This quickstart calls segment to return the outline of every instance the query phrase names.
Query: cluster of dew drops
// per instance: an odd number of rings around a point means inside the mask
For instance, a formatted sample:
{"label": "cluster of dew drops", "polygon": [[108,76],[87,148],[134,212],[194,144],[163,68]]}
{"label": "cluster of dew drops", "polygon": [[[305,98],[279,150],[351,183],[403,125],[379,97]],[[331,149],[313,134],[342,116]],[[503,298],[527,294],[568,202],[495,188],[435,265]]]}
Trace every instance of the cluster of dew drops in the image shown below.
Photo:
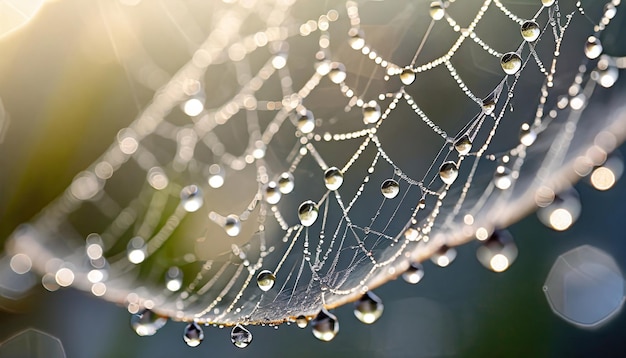
{"label": "cluster of dew drops", "polygon": [[[517,249],[509,232],[505,230],[497,230],[490,234],[486,231],[475,234],[483,243],[476,252],[479,262],[492,271],[499,272],[505,271],[517,257]],[[295,323],[299,328],[305,328],[310,324],[314,336],[322,341],[331,341],[338,334],[339,324],[336,316],[324,307],[315,317],[300,316],[288,319],[287,324]],[[358,320],[366,324],[372,324],[382,315],[384,308],[382,300],[371,291],[367,290],[354,304],[354,314]],[[147,308],[131,316],[131,326],[139,336],[151,336],[167,323],[168,318]],[[264,188],[264,200],[270,204],[277,204],[283,195],[291,193],[295,187],[293,174],[284,171],[277,179],[266,184]],[[195,212],[203,206],[203,193],[197,185],[188,185],[181,190],[181,205],[188,212]],[[610,57],[598,62],[598,70],[594,72],[595,80],[604,87],[610,87],[616,82],[618,74],[616,66],[610,66]],[[306,200],[299,205],[297,213],[301,225],[308,227],[315,223],[319,215],[317,202]],[[516,52],[507,52],[500,57],[500,65],[507,75],[516,75],[522,69],[522,57]],[[190,322],[184,328],[183,341],[192,348],[198,346],[204,339],[203,328],[196,322]],[[252,341],[252,333],[240,323],[231,328],[231,341],[237,348],[246,348]],[[344,182],[342,170],[334,166],[325,169],[323,177],[326,188],[332,191],[338,190]],[[454,161],[445,161],[439,168],[439,177],[444,184],[451,185],[457,178],[460,169]],[[525,20],[520,27],[521,37],[528,42],[535,42],[541,34],[540,26],[533,20]],[[437,266],[447,267],[457,256],[454,248],[444,246],[430,258]],[[416,284],[425,276],[422,263],[413,262],[401,276],[407,283]],[[265,269],[260,271],[257,277],[257,287],[264,292],[273,289],[276,279],[274,272]],[[600,40],[594,36],[589,36],[585,44],[584,53],[591,60],[599,58],[603,50]],[[139,264],[145,257],[145,243],[131,240],[128,250],[129,261]],[[388,199],[393,199],[400,193],[400,185],[396,179],[386,179],[380,186],[381,194]],[[380,106],[374,102],[363,104],[364,123],[375,123],[381,116]],[[315,124],[313,114],[309,110],[302,112],[297,124],[298,130],[305,134],[313,131]],[[241,230],[241,224],[237,215],[229,215],[221,223],[229,236],[237,236]],[[512,183],[509,169],[499,166],[495,174],[495,185],[501,189],[507,189]],[[520,132],[520,142],[527,146],[533,145],[537,135],[529,124],[523,123]],[[467,155],[473,146],[469,135],[463,135],[453,143],[455,150],[461,155]],[[340,63],[333,63],[328,73],[334,83],[341,83],[345,78],[345,67]],[[435,20],[443,19],[445,12],[442,1],[435,1],[430,4],[430,15]],[[415,72],[406,67],[398,76],[406,86],[415,81]],[[488,115],[495,111],[495,98],[485,98],[481,108]],[[224,178],[217,172],[208,180],[211,186],[220,187]],[[544,7],[551,7],[556,0],[541,0]],[[168,276],[174,277],[181,276],[175,272],[168,272]],[[605,8],[605,17],[615,13]],[[350,42],[362,40],[355,36]],[[404,235],[411,235],[410,228]],[[550,225],[556,230],[564,229]],[[420,205],[425,205],[422,198]]]}

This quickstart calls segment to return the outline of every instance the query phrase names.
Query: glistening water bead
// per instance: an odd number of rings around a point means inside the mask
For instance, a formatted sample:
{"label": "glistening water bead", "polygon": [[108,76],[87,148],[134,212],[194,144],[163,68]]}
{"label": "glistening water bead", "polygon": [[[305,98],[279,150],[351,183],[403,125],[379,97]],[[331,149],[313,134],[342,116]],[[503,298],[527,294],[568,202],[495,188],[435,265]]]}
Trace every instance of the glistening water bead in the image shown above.
{"label": "glistening water bead", "polygon": [[451,184],[455,181],[458,176],[458,168],[455,162],[451,161],[447,161],[442,164],[439,169],[439,175],[442,181],[446,184]]}
{"label": "glistening water bead", "polygon": [[325,171],[324,176],[325,185],[327,189],[332,190],[337,190],[342,185],[343,181],[343,174],[339,168],[335,167],[330,167]]}
{"label": "glistening water bead", "polygon": [[521,58],[517,53],[513,52],[509,52],[502,55],[500,62],[502,68],[505,73],[509,75],[514,75],[520,70],[522,66],[522,62]]}
{"label": "glistening water bead", "polygon": [[236,347],[241,348],[245,348],[251,343],[253,338],[251,332],[239,324],[238,324],[231,330],[231,341]]}
{"label": "glistening water bead", "polygon": [[145,309],[139,313],[135,314],[131,316],[131,326],[139,336],[152,336],[161,328],[167,323],[168,318],[164,316],[158,314],[148,309]]}
{"label": "glistening water bead", "polygon": [[385,198],[391,199],[395,198],[398,194],[400,189],[399,186],[398,182],[392,179],[386,179],[381,185],[381,192]]}
{"label": "glistening water bead", "polygon": [[603,48],[600,41],[597,37],[593,36],[589,36],[585,44],[584,48],[584,52],[586,56],[590,59],[595,59],[597,58],[602,54]]}
{"label": "glistening water bead", "polygon": [[415,73],[412,69],[408,68],[404,68],[400,74],[400,78],[401,82],[405,85],[409,85],[413,83],[416,77]]}
{"label": "glistening water bead", "polygon": [[192,347],[196,347],[202,342],[204,338],[204,334],[202,328],[195,322],[191,322],[186,326],[184,330],[183,339],[188,346]]}
{"label": "glistening water bead", "polygon": [[459,138],[459,139],[455,141],[454,146],[457,151],[460,155],[465,155],[469,153],[471,149],[472,145],[472,142],[467,134]]}
{"label": "glistening water bead", "polygon": [[520,143],[526,146],[529,146],[533,144],[537,137],[537,134],[533,128],[527,123],[523,123],[521,126],[520,131]]}
{"label": "glistening water bead", "polygon": [[528,42],[535,42],[541,33],[539,26],[536,22],[531,20],[528,20],[523,23],[522,24],[520,29],[523,39]]}
{"label": "glistening water bead", "polygon": [[439,0],[431,2],[430,6],[429,13],[432,19],[436,21],[440,20],[444,17],[445,13],[442,2]]}
{"label": "glistening water bead", "polygon": [[293,175],[292,174],[288,172],[283,172],[278,180],[278,187],[279,191],[283,194],[288,194],[292,192],[295,186],[294,179]]}
{"label": "glistening water bead", "polygon": [[372,324],[383,314],[384,306],[381,299],[371,291],[368,291],[358,300],[354,302],[354,315],[362,322],[368,324]]}
{"label": "glistening water bead", "polygon": [[299,131],[305,134],[311,133],[315,128],[315,119],[312,112],[309,110],[307,110],[303,112],[305,113],[301,113],[297,121],[297,127]]}
{"label": "glistening water bead", "polygon": [[308,322],[307,318],[303,315],[301,315],[296,318],[296,325],[302,329],[307,327]]}
{"label": "glistening water bead", "polygon": [[482,104],[482,108],[483,112],[487,115],[490,115],[495,110],[496,104],[495,99],[491,96],[486,97],[488,98],[483,99]]}
{"label": "glistening water bead", "polygon": [[381,109],[376,101],[371,101],[365,104],[364,104],[362,109],[363,113],[363,120],[365,124],[374,124],[380,119],[381,115]]}
{"label": "glistening water bead", "polygon": [[505,190],[510,188],[513,184],[512,171],[507,167],[500,165],[496,169],[494,176],[494,184],[498,189]]}
{"label": "glistening water bead", "polygon": [[412,262],[414,263],[411,263],[408,269],[402,274],[402,278],[408,283],[412,284],[416,284],[421,281],[421,280],[424,276],[424,272],[423,267],[420,263],[416,262]]}
{"label": "glistening water bead", "polygon": [[224,229],[226,233],[230,236],[238,236],[241,231],[241,223],[239,219],[236,215],[229,215],[228,217],[227,215],[224,225]]}
{"label": "glistening water bead", "polygon": [[510,233],[506,230],[497,230],[486,240],[477,250],[476,254],[479,261],[483,266],[495,272],[504,272],[514,262],[518,254],[518,250]]}
{"label": "glistening water bead", "polygon": [[306,200],[300,205],[298,209],[298,216],[302,225],[308,227],[314,224],[317,219],[318,215],[318,209],[316,203],[310,200]]}
{"label": "glistening water bead", "polygon": [[329,341],[333,339],[337,334],[339,330],[339,325],[336,316],[326,310],[326,308],[322,308],[322,309],[319,313],[311,322],[312,331],[315,337],[323,341]]}
{"label": "glistening water bead", "polygon": [[346,78],[346,69],[344,64],[337,62],[332,62],[330,65],[330,71],[328,72],[328,76],[331,81],[336,84],[339,84],[343,82]]}
{"label": "glistening water bead", "polygon": [[258,274],[257,279],[257,284],[259,288],[263,291],[268,291],[274,286],[276,278],[274,274],[271,271],[267,270],[263,270]]}
{"label": "glistening water bead", "polygon": [[269,204],[273,205],[277,204],[280,200],[282,196],[282,194],[280,191],[277,183],[273,181],[271,181],[265,185],[264,194],[265,201]]}
{"label": "glistening water bead", "polygon": [[203,204],[203,195],[202,191],[198,186],[194,185],[188,185],[183,188],[180,193],[181,203],[185,211],[190,212],[194,212],[201,208]]}

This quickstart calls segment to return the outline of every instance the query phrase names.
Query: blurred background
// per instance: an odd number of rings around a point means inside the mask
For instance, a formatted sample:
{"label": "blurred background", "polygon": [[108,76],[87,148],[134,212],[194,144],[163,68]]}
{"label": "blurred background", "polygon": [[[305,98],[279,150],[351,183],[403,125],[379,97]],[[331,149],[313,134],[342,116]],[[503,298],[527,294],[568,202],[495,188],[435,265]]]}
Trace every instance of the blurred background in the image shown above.
{"label": "blurred background", "polygon": [[[597,191],[585,177],[577,186],[582,204],[580,217],[568,231],[560,232],[547,228],[533,214],[509,228],[519,248],[519,258],[507,272],[497,274],[487,270],[475,259],[476,242],[459,247],[456,262],[444,269],[426,261],[424,278],[418,285],[410,285],[401,280],[392,281],[375,291],[383,300],[386,312],[371,326],[362,324],[353,317],[351,304],[335,310],[341,326],[340,333],[332,342],[324,343],[314,338],[309,328],[301,329],[292,324],[278,327],[249,326],[254,336],[253,344],[243,351],[230,344],[230,329],[205,328],[205,341],[197,348],[187,347],[182,338],[184,323],[170,322],[153,337],[138,337],[129,326],[130,315],[125,308],[72,289],[49,292],[36,284],[27,294],[3,298],[0,308],[0,343],[27,328],[34,328],[59,339],[68,357],[203,357],[207,356],[306,357],[330,356],[369,357],[626,357],[626,315],[620,312],[599,328],[583,329],[564,321],[553,312],[542,289],[552,266],[563,253],[584,245],[591,245],[611,255],[622,273],[626,267],[626,244],[623,221],[626,216],[626,187],[622,179],[609,191]],[[159,66],[176,68],[183,59],[161,53],[139,54],[132,40],[124,42],[125,23],[111,9],[138,11],[138,1],[98,1],[58,0],[44,3],[35,1],[20,11],[27,19],[30,12],[35,16],[27,25],[0,37],[0,118],[0,240],[7,238],[19,224],[30,220],[70,184],[74,175],[85,168],[109,146],[116,133],[138,115],[158,87],[168,78],[156,71],[135,79],[132,59],[140,55],[157,60]],[[177,21],[167,27],[156,23],[143,30],[171,44]],[[176,14],[176,2],[160,1],[153,11]],[[605,46],[621,54],[616,30],[606,39]],[[0,13],[9,14],[18,2],[3,1]],[[611,26],[624,29],[624,22],[618,18]],[[10,22],[0,15],[0,30]],[[623,94],[623,82],[615,90]]]}

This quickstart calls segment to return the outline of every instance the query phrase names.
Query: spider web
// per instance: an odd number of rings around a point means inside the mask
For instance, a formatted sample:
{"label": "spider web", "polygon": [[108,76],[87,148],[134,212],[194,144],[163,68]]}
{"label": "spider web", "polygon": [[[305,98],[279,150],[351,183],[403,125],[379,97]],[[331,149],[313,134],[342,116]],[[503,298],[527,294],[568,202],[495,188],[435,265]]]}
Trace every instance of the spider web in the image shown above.
{"label": "spider web", "polygon": [[[163,2],[158,12],[142,2],[134,8],[100,1],[99,8],[120,63],[124,67],[141,112],[94,163],[76,176],[67,189],[28,224],[17,229],[8,245],[12,253],[27,255],[49,289],[71,285],[127,306],[132,314],[145,307],[179,320],[226,325],[278,323],[341,305],[402,274],[413,262],[420,262],[514,222],[536,206],[535,193],[557,192],[598,163],[622,141],[624,121],[604,98],[615,81],[621,59],[594,56],[594,43],[586,44],[590,59],[582,51],[589,36],[599,37],[614,15],[618,0],[608,4],[537,1],[509,4],[500,1],[468,2],[304,2],[259,0],[246,2]],[[526,42],[519,33],[527,18],[538,24],[538,39]],[[261,291],[256,278],[263,269],[276,276],[271,289]],[[507,64],[519,68],[506,75],[501,60],[518,56]],[[455,149],[465,137],[472,149]],[[143,100],[147,92],[155,93],[150,101]]]}

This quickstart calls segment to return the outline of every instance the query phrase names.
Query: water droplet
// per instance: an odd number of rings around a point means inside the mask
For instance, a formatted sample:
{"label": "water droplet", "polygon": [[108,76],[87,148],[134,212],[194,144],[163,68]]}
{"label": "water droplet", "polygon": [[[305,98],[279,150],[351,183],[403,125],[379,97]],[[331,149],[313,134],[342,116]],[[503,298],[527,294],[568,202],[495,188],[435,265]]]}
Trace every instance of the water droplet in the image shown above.
{"label": "water droplet", "polygon": [[384,196],[389,199],[391,199],[395,198],[398,194],[400,190],[400,188],[398,182],[392,179],[387,179],[382,183],[381,187],[381,191]]}
{"label": "water droplet", "polygon": [[494,96],[489,96],[482,100],[482,106],[483,112],[487,115],[489,115],[494,112],[494,111],[496,107],[496,102]]}
{"label": "water droplet", "polygon": [[358,300],[354,303],[354,313],[357,318],[362,322],[368,324],[374,323],[382,314],[384,309],[384,306],[381,299],[371,291],[368,291]]}
{"label": "water droplet", "polygon": [[431,256],[431,261],[437,265],[441,267],[446,267],[452,263],[456,257],[456,249],[443,245],[436,253]]}
{"label": "water droplet", "polygon": [[521,69],[522,63],[521,57],[517,53],[513,52],[509,52],[502,55],[500,62],[501,66],[505,73],[509,75],[513,75],[517,73]]}
{"label": "water droplet", "polygon": [[263,270],[258,274],[257,279],[257,284],[259,288],[263,291],[268,291],[274,286],[276,278],[274,274],[271,271],[267,270]]}
{"label": "water droplet", "polygon": [[182,286],[183,273],[181,269],[175,266],[171,266],[166,273],[166,287],[169,291],[174,292],[179,291]]}
{"label": "water droplet", "polygon": [[145,309],[139,313],[135,314],[131,316],[131,326],[139,336],[152,336],[161,328],[167,323],[167,317],[158,314],[150,310]]}
{"label": "water droplet", "polygon": [[451,161],[448,161],[443,163],[440,167],[439,171],[439,175],[442,181],[446,184],[451,184],[455,181],[458,176],[458,168],[455,162]]}
{"label": "water droplet", "polygon": [[555,1],[556,0],[541,0],[542,3],[544,7],[549,7],[553,5]]}
{"label": "water droplet", "polygon": [[231,341],[236,347],[241,348],[246,348],[252,341],[252,336],[251,332],[239,324],[238,324],[231,330]]}
{"label": "water droplet", "polygon": [[195,322],[191,322],[185,327],[184,331],[183,338],[187,345],[191,347],[196,347],[202,342],[204,338],[204,334],[202,328]]}
{"label": "water droplet", "polygon": [[602,53],[603,49],[602,45],[599,39],[594,36],[589,36],[585,44],[584,51],[585,55],[590,59],[595,59],[599,57]]}
{"label": "water droplet", "polygon": [[511,170],[507,167],[499,165],[496,169],[494,176],[494,185],[501,190],[505,190],[510,188],[513,183],[513,179],[512,177]]}
{"label": "water droplet", "polygon": [[432,3],[431,1],[429,12],[432,19],[436,21],[440,20],[444,17],[445,13],[445,11],[443,5],[441,1],[433,1]]}
{"label": "water droplet", "polygon": [[296,325],[302,329],[307,327],[308,322],[307,318],[303,315],[301,315],[296,318]]}
{"label": "water droplet", "polygon": [[346,70],[345,66],[341,63],[337,62],[334,62],[330,63],[330,71],[328,72],[328,76],[331,81],[336,84],[339,84],[343,82],[346,78]]}
{"label": "water droplet", "polygon": [[537,138],[537,134],[533,128],[528,124],[527,123],[523,123],[520,130],[520,141],[523,145],[528,146],[532,145],[536,139]]}
{"label": "water droplet", "polygon": [[307,226],[307,227],[313,225],[317,219],[318,215],[318,209],[315,202],[310,200],[306,200],[300,205],[298,209],[298,216],[302,225]]}
{"label": "water droplet", "polygon": [[423,267],[420,263],[416,262],[412,262],[414,263],[411,263],[409,268],[402,274],[402,278],[408,283],[412,284],[416,284],[421,281],[421,280],[424,276],[424,272]]}
{"label": "water droplet", "polygon": [[292,174],[288,172],[283,172],[285,173],[282,173],[278,181],[278,185],[279,191],[283,194],[288,194],[292,192],[295,186],[294,178]]}
{"label": "water droplet", "polygon": [[541,32],[539,25],[534,21],[530,20],[528,20],[523,23],[522,24],[520,29],[523,39],[528,42],[534,42],[539,36]]}
{"label": "water droplet", "polygon": [[362,30],[351,29],[349,32],[350,37],[349,40],[349,45],[355,50],[361,50],[365,45],[365,41],[364,39]]}
{"label": "water droplet", "polygon": [[198,186],[194,185],[188,185],[183,188],[180,193],[181,203],[185,211],[190,212],[194,212],[198,210],[202,207],[203,203],[203,195],[202,191]]}
{"label": "water droplet", "polygon": [[506,230],[496,230],[477,250],[476,254],[480,263],[487,268],[495,272],[504,272],[514,262],[518,254],[518,250],[510,233]]}
{"label": "water droplet", "polygon": [[325,341],[329,341],[333,339],[337,334],[339,330],[339,325],[336,316],[329,312],[323,307],[319,314],[311,321],[311,325],[314,336],[320,340]]}
{"label": "water droplet", "polygon": [[224,229],[229,236],[238,236],[241,231],[241,223],[239,219],[236,215],[228,215],[226,218],[224,225]]}
{"label": "water droplet", "polygon": [[276,69],[281,69],[285,67],[287,63],[287,57],[288,57],[287,53],[280,53],[275,55],[271,62],[272,66]]}
{"label": "water droplet", "polygon": [[129,242],[127,246],[127,257],[130,262],[134,264],[139,264],[144,261],[147,255],[147,251],[144,239],[138,236],[133,238]]}
{"label": "water droplet", "polygon": [[463,135],[463,136],[456,141],[455,140],[454,146],[457,151],[460,155],[464,155],[468,154],[471,149],[472,145],[472,141],[470,139],[468,135]]}
{"label": "water droplet", "polygon": [[278,203],[280,201],[282,194],[276,182],[272,181],[270,181],[265,187],[264,193],[264,197],[266,202],[273,205]]}
{"label": "water droplet", "polygon": [[615,5],[611,3],[606,3],[604,7],[604,16],[608,18],[609,19],[613,19],[617,13],[617,9]]}
{"label": "water droplet", "polygon": [[592,72],[592,78],[599,84],[603,87],[608,88],[612,87],[618,79],[619,75],[619,71],[617,67],[614,59],[609,56],[602,55],[598,61],[596,70]]}
{"label": "water droplet", "polygon": [[168,186],[169,182],[168,178],[162,168],[158,167],[153,167],[148,170],[147,177],[148,182],[154,189],[159,190],[165,189]]}
{"label": "water droplet", "polygon": [[305,134],[310,133],[315,129],[315,120],[313,114],[310,110],[307,110],[302,113],[301,113],[299,119],[298,117],[297,126],[298,130]]}
{"label": "water droplet", "polygon": [[343,175],[341,171],[336,167],[331,167],[326,170],[324,174],[325,186],[330,190],[337,190],[342,185],[343,181]]}
{"label": "water droplet", "polygon": [[415,73],[412,69],[408,68],[404,68],[400,75],[401,82],[406,85],[409,85],[413,83],[416,77]]}
{"label": "water droplet", "polygon": [[580,214],[581,206],[579,195],[575,190],[570,188],[570,189],[555,196],[555,197],[552,203],[545,207],[538,209],[537,214],[538,217],[543,224],[557,231],[563,231],[568,229],[576,221]]}
{"label": "water droplet", "polygon": [[365,124],[371,124],[375,123],[380,119],[381,115],[381,109],[376,101],[371,101],[363,105],[362,109],[363,113],[363,120]]}

